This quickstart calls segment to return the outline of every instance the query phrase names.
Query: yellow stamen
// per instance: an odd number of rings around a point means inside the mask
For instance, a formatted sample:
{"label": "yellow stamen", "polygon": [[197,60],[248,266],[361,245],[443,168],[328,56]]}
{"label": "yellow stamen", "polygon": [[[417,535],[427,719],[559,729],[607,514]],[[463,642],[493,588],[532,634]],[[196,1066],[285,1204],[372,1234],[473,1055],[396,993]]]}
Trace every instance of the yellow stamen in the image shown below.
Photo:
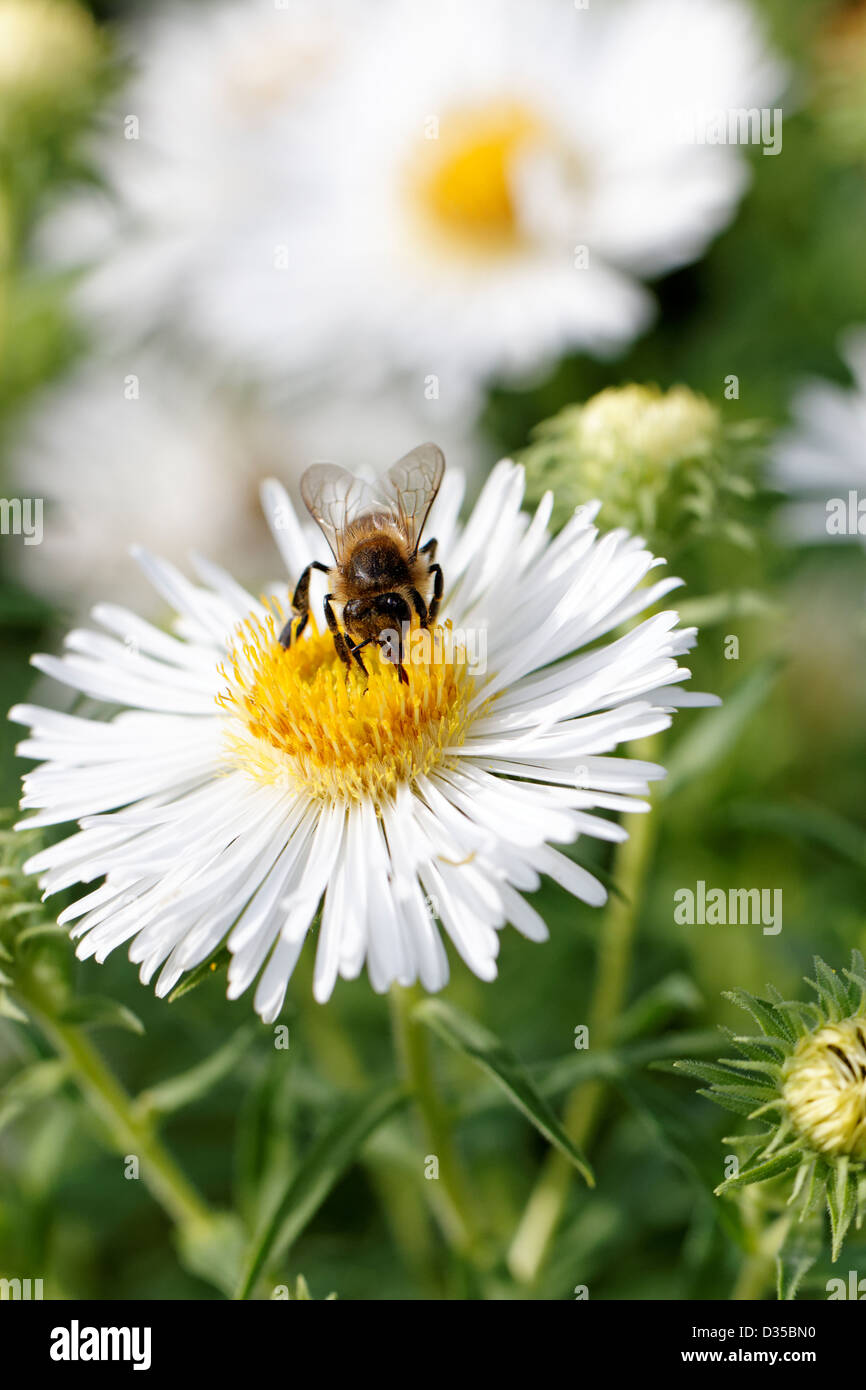
{"label": "yellow stamen", "polygon": [[481,252],[513,249],[522,242],[513,192],[514,161],[542,132],[541,124],[532,112],[516,103],[503,103],[487,107],[451,112],[442,122],[437,139],[428,141],[423,169],[414,171],[417,198],[429,229],[457,241],[467,250]]}
{"label": "yellow stamen", "polygon": [[373,645],[362,652],[370,679],[354,668],[347,676],[329,633],[314,631],[285,650],[278,642],[275,616],[269,613],[263,620],[252,614],[238,629],[226,663],[220,668],[229,686],[216,700],[226,715],[225,748],[228,761],[261,783],[286,786],[323,801],[371,799],[377,805],[401,783],[410,783],[450,759],[445,750],[462,742],[468,722],[467,706],[475,683],[466,665],[440,659],[442,647],[431,643],[431,661],[406,660],[407,685],[400,682],[396,668]]}

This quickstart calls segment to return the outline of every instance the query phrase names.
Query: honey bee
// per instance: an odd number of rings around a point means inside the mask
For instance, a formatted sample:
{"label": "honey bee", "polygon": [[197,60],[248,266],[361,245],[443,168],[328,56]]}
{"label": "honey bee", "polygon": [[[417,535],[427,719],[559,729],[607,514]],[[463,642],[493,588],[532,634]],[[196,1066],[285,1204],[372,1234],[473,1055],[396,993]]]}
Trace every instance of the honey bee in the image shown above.
{"label": "honey bee", "polygon": [[430,443],[420,445],[392,466],[378,483],[370,486],[343,468],[328,464],[315,464],[301,478],[301,493],[305,504],[327,540],[335,561],[331,567],[315,560],[302,572],[292,598],[293,614],[278,638],[285,648],[300,637],[309,620],[309,590],[312,570],[327,573],[329,581],[323,612],[337,652],[349,672],[353,662],[367,675],[361,651],[371,644],[393,651],[390,634],[397,633],[396,666],[400,681],[409,684],[403,664],[403,635],[415,612],[424,628],[436,619],[443,592],[443,572],[435,560],[437,541],[433,537],[420,547],[421,534],[444,475],[445,461],[441,449]]}

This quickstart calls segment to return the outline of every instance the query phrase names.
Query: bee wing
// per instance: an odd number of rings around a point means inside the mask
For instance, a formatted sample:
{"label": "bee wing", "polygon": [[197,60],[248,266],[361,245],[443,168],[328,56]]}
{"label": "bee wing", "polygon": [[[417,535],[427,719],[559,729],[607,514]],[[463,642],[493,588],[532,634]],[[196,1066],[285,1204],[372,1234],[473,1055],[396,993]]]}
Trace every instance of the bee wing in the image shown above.
{"label": "bee wing", "polygon": [[430,442],[415,448],[391,467],[383,479],[389,506],[404,533],[412,553],[416,553],[425,522],[439,489],[445,469],[444,455],[439,447]]}
{"label": "bee wing", "polygon": [[377,509],[377,500],[369,486],[347,470],[333,464],[319,463],[308,468],[302,476],[300,487],[302,498],[310,513],[321,529],[338,564],[343,561],[343,537],[347,527],[361,515]]}

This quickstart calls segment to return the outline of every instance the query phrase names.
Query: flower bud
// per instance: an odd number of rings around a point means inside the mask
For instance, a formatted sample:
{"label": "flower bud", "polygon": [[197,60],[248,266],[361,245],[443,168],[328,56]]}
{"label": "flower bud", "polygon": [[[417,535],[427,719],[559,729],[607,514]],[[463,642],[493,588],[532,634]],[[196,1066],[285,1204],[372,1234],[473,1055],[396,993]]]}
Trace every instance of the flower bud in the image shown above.
{"label": "flower bud", "polygon": [[827,1155],[846,1155],[859,1159],[866,1158],[866,1016],[858,1016],[830,1024],[801,1039],[783,1068],[783,1094],[791,1124],[812,1149]]}

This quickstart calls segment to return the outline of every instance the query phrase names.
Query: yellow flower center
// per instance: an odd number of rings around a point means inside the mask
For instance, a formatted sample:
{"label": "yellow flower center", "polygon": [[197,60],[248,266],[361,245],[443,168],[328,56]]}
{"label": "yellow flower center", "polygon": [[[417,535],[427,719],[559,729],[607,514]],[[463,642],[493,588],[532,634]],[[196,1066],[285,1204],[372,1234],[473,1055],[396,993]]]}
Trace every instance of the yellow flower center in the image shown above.
{"label": "yellow flower center", "polygon": [[457,243],[465,250],[483,253],[514,249],[522,241],[513,193],[513,172],[516,158],[544,132],[539,119],[528,109],[516,103],[503,103],[451,112],[426,142],[422,166],[414,170],[416,197],[428,229]]}
{"label": "yellow flower center", "polygon": [[859,1159],[866,1158],[866,1017],[857,1017],[828,1025],[800,1041],[785,1066],[783,1092],[792,1123],[812,1148],[829,1155],[847,1155]]}
{"label": "yellow flower center", "polygon": [[362,652],[369,679],[355,667],[347,674],[328,632],[313,631],[286,650],[278,643],[275,616],[269,613],[263,620],[253,614],[238,629],[226,663],[220,668],[229,686],[216,700],[226,715],[225,750],[229,764],[239,767],[260,783],[285,786],[324,801],[370,799],[377,805],[401,783],[409,783],[450,760],[454,748],[462,742],[469,719],[467,707],[475,684],[466,663],[443,659],[448,646],[435,638],[442,628],[429,635],[413,629],[404,662],[409,685],[400,682],[396,668],[372,645]]}

